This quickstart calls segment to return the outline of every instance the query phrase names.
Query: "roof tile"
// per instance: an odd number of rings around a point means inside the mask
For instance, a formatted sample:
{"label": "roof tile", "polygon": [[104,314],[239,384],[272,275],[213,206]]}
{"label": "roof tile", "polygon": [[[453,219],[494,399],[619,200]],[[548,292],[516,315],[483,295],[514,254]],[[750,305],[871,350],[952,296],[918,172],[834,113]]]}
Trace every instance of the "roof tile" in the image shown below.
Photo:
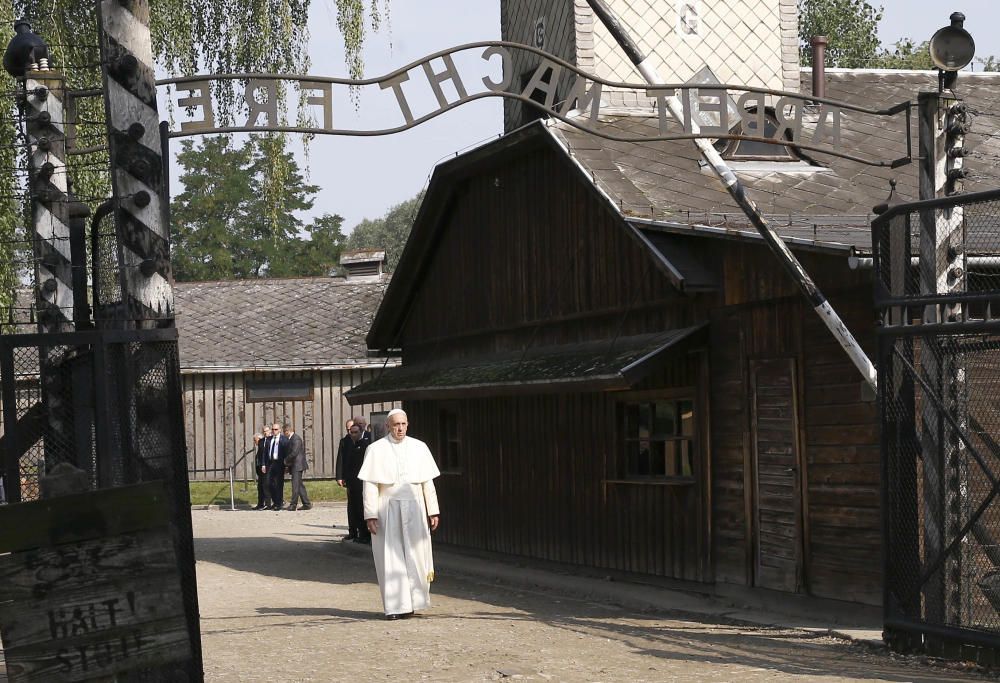
{"label": "roof tile", "polygon": [[293,278],[179,283],[175,284],[176,322],[179,334],[181,368],[202,367],[234,367],[243,368],[369,364],[364,339],[388,282],[355,281],[332,278]]}

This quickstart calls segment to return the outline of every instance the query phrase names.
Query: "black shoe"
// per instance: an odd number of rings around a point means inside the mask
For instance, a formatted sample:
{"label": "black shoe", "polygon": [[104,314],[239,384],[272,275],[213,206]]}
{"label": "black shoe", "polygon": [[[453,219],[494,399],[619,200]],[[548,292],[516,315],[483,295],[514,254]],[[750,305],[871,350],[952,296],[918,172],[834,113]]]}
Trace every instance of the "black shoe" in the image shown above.
{"label": "black shoe", "polygon": [[369,545],[371,544],[371,539],[370,537],[364,538],[366,537],[359,537],[355,539],[355,542],[362,544]]}
{"label": "black shoe", "polygon": [[404,617],[404,615],[398,614],[387,614],[385,618],[387,619],[385,620],[399,620],[399,619]]}
{"label": "black shoe", "polygon": [[294,506],[291,505],[286,508],[284,508],[288,511],[295,511],[298,509]]}
{"label": "black shoe", "polygon": [[345,542],[348,541],[352,541],[357,539],[358,538],[356,534],[347,534],[340,539]]}
{"label": "black shoe", "polygon": [[261,510],[265,509],[265,506],[261,505],[258,505],[251,508],[253,510]]}
{"label": "black shoe", "polygon": [[301,509],[304,510],[308,510],[312,509],[313,506],[310,504],[304,504]]}
{"label": "black shoe", "polygon": [[407,619],[413,616],[414,613],[411,611],[409,612],[400,614],[397,616],[401,619]]}

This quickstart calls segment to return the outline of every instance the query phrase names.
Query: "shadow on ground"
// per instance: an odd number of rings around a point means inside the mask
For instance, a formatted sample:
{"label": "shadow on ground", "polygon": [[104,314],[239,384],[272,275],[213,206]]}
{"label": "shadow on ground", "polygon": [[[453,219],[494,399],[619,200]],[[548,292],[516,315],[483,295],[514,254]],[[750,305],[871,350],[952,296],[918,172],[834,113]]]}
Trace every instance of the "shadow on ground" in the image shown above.
{"label": "shadow on ground", "polygon": [[[634,654],[681,662],[699,662],[721,667],[754,668],[815,679],[824,677],[923,682],[983,680],[982,676],[940,667],[922,665],[911,658],[900,658],[833,639],[793,630],[767,627],[704,616],[660,611],[635,611],[546,591],[515,588],[481,577],[448,576],[440,570],[432,592],[461,602],[450,601],[408,623],[426,620],[493,620],[506,626],[519,621],[538,623],[588,637],[608,638],[626,645]],[[318,533],[286,534],[279,536],[232,538],[198,538],[195,542],[197,560],[222,565],[232,569],[290,580],[342,584],[374,583],[376,577],[369,548],[339,541],[340,531],[321,526],[329,531],[328,537]],[[260,616],[288,616],[288,622],[311,626],[382,618],[382,613],[322,607],[313,608],[269,606],[255,608]]]}

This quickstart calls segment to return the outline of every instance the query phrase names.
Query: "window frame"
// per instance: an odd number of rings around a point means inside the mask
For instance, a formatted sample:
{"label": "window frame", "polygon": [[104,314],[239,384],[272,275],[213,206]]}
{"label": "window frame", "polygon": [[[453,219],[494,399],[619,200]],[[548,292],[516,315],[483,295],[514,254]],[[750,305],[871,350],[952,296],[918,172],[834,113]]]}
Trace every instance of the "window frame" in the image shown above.
{"label": "window frame", "polygon": [[[702,451],[702,420],[698,389],[694,386],[673,389],[623,393],[617,399],[614,407],[616,444],[616,454],[613,479],[609,479],[606,483],[617,483],[680,486],[696,485],[699,481],[704,455]],[[674,404],[674,431],[668,438],[655,438],[650,424],[649,434],[646,438],[639,435],[632,437],[627,435],[627,413],[629,406],[653,404],[657,402]],[[640,474],[630,470],[629,455],[627,444],[634,442],[664,443],[662,454],[664,458],[663,474],[653,474],[652,458],[655,454],[651,448],[649,474]],[[668,452],[666,444],[687,442],[690,474],[668,474]],[[692,413],[691,427],[689,434],[684,434],[679,412],[683,403],[689,403]],[[678,446],[675,455],[678,471],[683,467],[683,449]]]}
{"label": "window frame", "polygon": [[437,461],[439,469],[443,475],[460,475],[464,473],[463,462],[463,443],[461,423],[461,412],[455,404],[441,406],[438,411],[438,438]]}
{"label": "window frame", "polygon": [[312,401],[314,397],[315,387],[314,377],[312,373],[294,377],[243,376],[244,403],[270,403]]}
{"label": "window frame", "polygon": [[[783,137],[789,144],[766,143],[755,140],[738,140],[728,139],[720,140],[717,148],[721,157],[727,161],[741,162],[756,161],[776,163],[782,163],[809,162],[806,158],[790,144],[793,143],[790,131],[786,130]],[[738,154],[739,149],[742,144],[755,142],[782,150],[783,154]],[[765,135],[770,126],[776,132],[780,127],[773,107],[765,107]],[[732,134],[741,135],[745,133],[745,128],[742,120],[730,129]],[[757,107],[751,107],[746,110],[751,114],[757,114]]]}

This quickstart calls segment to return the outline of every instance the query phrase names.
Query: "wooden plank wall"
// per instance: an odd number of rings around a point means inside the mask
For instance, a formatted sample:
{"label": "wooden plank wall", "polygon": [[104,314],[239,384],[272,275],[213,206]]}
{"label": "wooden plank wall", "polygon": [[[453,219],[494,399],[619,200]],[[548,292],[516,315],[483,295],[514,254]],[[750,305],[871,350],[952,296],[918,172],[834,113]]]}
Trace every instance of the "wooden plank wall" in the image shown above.
{"label": "wooden plank wall", "polygon": [[[607,466],[615,424],[606,398],[590,395],[469,400],[460,406],[476,465],[460,477],[443,476],[443,500],[460,511],[441,531],[443,539],[471,547],[595,566],[754,585],[749,364],[753,359],[793,358],[800,400],[797,418],[801,464],[803,590],[822,596],[878,602],[879,524],[877,415],[874,402],[862,400],[862,379],[764,245],[704,238],[689,241],[723,282],[720,292],[681,296],[603,202],[549,149],[537,149],[472,175],[457,187],[433,252],[421,274],[402,338],[405,362],[476,355],[665,330],[711,320],[709,360],[710,482],[697,496],[705,511],[678,487],[594,486],[605,476],[594,467]],[[873,323],[869,272],[848,270],[845,254],[798,253],[803,264],[871,352]],[[712,522],[700,535],[713,565],[701,571],[687,532],[698,527],[650,526],[696,512]],[[414,402],[413,427],[437,425],[434,403]],[[641,540],[658,535],[663,545],[642,545]],[[577,424],[588,439],[575,441]]]}
{"label": "wooden plank wall", "polygon": [[539,150],[466,181],[459,192],[418,289],[403,334],[404,363],[446,355],[456,358],[530,345],[541,346],[635,334],[687,326],[705,318],[697,314],[703,298],[681,296],[657,269],[647,251],[625,232],[618,217],[577,180],[566,164],[549,150]]}
{"label": "wooden plank wall", "polygon": [[[616,476],[615,395],[606,392],[475,399],[447,405],[458,412],[462,441],[462,473],[442,475],[436,482],[442,509],[442,523],[436,539],[470,548],[591,567],[695,581],[708,581],[699,536],[700,490],[697,484],[672,486],[643,483],[607,483]],[[405,402],[413,435],[426,441],[433,450],[440,448],[436,424],[443,404],[430,401]]]}
{"label": "wooden plank wall", "polygon": [[[859,374],[817,315],[795,296],[722,308],[712,310],[710,356],[711,374],[713,562],[717,581],[755,586],[753,567],[754,537],[750,439],[752,435],[749,363],[754,359],[783,357],[796,359],[800,397],[799,436],[802,447],[804,591],[817,596],[879,604],[881,581],[878,411]],[[831,295],[831,302],[869,354],[874,354],[874,332],[869,288],[857,287]]]}
{"label": "wooden plank wall", "polygon": [[[398,403],[376,403],[351,407],[343,396],[347,390],[377,375],[378,369],[336,371],[317,371],[313,373],[314,400],[260,403],[245,401],[243,373],[183,374],[185,428],[190,478],[200,480],[219,480],[228,478],[227,472],[203,472],[207,470],[225,468],[253,445],[252,435],[265,423],[280,422],[289,417],[304,440],[310,464],[307,476],[313,478],[333,478],[337,446],[344,433],[343,424],[354,414],[367,415],[397,407]],[[236,470],[237,478],[252,477],[252,460],[247,456]],[[302,378],[303,373],[275,372],[245,377],[267,377],[273,379]]]}
{"label": "wooden plank wall", "polygon": [[747,585],[751,580],[750,534],[747,503],[744,493],[749,473],[750,422],[748,397],[748,373],[746,362],[744,331],[739,314],[720,312],[712,319],[710,335],[710,398],[712,491],[711,505],[714,575],[717,581]]}
{"label": "wooden plank wall", "polygon": [[[881,603],[881,532],[879,415],[876,401],[866,390],[859,373],[816,315],[803,306],[802,325],[802,343],[805,366],[803,379],[805,418],[804,450],[808,472],[808,509],[809,539],[806,571],[810,591],[813,595],[877,604]],[[829,298],[871,358],[876,353],[872,306],[865,306],[871,291],[867,287]]]}

